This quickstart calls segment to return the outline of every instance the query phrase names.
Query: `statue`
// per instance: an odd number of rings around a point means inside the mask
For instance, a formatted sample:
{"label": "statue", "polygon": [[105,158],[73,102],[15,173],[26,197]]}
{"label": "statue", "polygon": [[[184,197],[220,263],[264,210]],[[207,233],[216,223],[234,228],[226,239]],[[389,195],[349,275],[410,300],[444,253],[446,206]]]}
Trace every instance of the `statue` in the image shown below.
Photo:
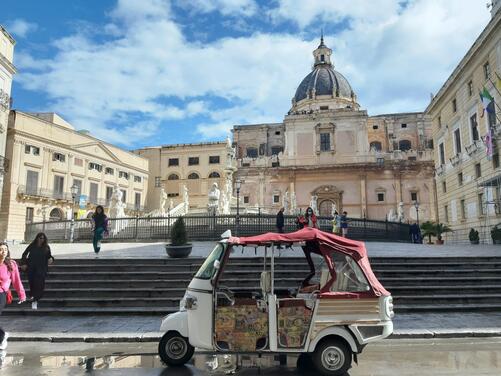
{"label": "statue", "polygon": [[337,210],[337,206],[335,202],[332,202],[331,212],[331,216],[334,218],[336,216]]}
{"label": "statue", "polygon": [[160,206],[159,208],[161,217],[162,216],[164,216],[166,212],[165,210],[165,206],[167,201],[167,194],[164,189],[164,188],[161,189],[160,198]]}
{"label": "statue", "polygon": [[174,203],[172,199],[170,199],[169,202],[169,211],[171,211],[174,207]]}
{"label": "statue", "polygon": [[218,185],[215,181],[208,193],[208,210],[209,214],[213,214],[213,215],[217,214],[219,210],[220,192]]}
{"label": "statue", "polygon": [[397,222],[398,218],[398,217],[396,213],[394,208],[391,208],[388,213],[387,216],[387,221],[392,222]]}
{"label": "statue", "polygon": [[65,208],[66,214],[66,218],[67,220],[71,220],[73,217],[73,210],[71,206],[66,206]]}
{"label": "statue", "polygon": [[397,221],[400,222],[404,222],[405,217],[404,212],[404,206],[403,202],[399,202],[398,210]]}
{"label": "statue", "polygon": [[290,195],[290,212],[293,216],[294,215],[297,213],[297,201],[295,192],[293,190]]}
{"label": "statue", "polygon": [[285,214],[289,214],[289,195],[288,190],[286,190],[283,196],[282,203],[282,207],[284,208],[284,212]]}
{"label": "statue", "polygon": [[311,198],[310,202],[310,206],[315,214],[317,215],[317,203],[318,197],[316,195],[312,195]]}
{"label": "statue", "polygon": [[183,194],[184,212],[185,214],[188,213],[189,207],[189,200],[188,189],[186,185],[183,185]]}
{"label": "statue", "polygon": [[232,147],[232,143],[230,138],[228,135],[226,142],[227,143],[226,148],[227,155],[226,162],[226,168],[228,169],[232,169],[233,167],[233,160],[235,157],[235,148]]}
{"label": "statue", "polygon": [[121,190],[116,186],[115,185],[111,198],[110,209],[109,213],[111,218],[121,218],[125,217],[125,208],[126,204],[123,201],[123,194]]}

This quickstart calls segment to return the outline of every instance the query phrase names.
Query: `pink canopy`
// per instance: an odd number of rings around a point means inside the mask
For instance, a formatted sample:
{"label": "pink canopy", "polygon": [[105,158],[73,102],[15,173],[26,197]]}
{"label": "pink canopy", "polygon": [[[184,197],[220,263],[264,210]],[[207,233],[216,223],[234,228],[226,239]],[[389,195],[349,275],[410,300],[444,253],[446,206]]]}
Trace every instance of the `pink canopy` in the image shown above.
{"label": "pink canopy", "polygon": [[[353,258],[362,269],[368,281],[372,288],[372,291],[367,293],[354,293],[357,297],[382,296],[391,295],[377,279],[371,268],[364,243],[342,237],[313,228],[308,227],[292,233],[267,233],[260,235],[248,237],[230,237],[229,243],[235,245],[255,245],[262,246],[281,243],[310,242],[317,242],[319,252],[312,249],[311,252],[322,254],[326,258],[332,277],[332,281],[328,285],[330,286],[335,279],[335,272],[332,266],[332,259],[330,255],[333,251],[343,253]],[[321,298],[339,298],[344,296],[336,293],[336,294],[322,290]]]}

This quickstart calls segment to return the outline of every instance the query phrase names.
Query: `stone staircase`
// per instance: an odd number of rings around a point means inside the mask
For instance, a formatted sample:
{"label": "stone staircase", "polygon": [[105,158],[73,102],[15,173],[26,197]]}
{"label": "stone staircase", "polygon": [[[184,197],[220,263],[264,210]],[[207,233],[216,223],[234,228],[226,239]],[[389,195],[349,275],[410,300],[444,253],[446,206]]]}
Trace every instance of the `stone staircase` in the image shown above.
{"label": "stone staircase", "polygon": [[[51,267],[44,297],[37,311],[32,311],[29,303],[21,305],[12,304],[5,309],[4,314],[41,315],[51,314],[56,315],[145,314],[162,315],[177,311],[180,299],[193,275],[202,263],[202,259],[60,259]],[[501,257],[457,258],[372,258],[371,264],[375,273],[384,286],[393,294],[396,314],[404,312],[481,311],[499,311],[501,307]],[[262,266],[262,258],[234,258],[233,264],[225,273],[224,285],[250,293],[259,290],[259,276]],[[276,265],[276,289],[298,287],[308,270],[302,258],[280,257]],[[24,277],[25,288],[29,285]]]}

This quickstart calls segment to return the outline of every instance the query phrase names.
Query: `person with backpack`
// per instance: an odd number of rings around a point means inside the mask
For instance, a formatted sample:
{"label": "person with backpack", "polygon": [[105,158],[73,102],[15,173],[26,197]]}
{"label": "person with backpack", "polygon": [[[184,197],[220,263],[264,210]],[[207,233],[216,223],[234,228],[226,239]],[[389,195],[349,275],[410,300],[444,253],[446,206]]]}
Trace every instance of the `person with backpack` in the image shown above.
{"label": "person with backpack", "polygon": [[[0,241],[0,316],[6,304],[10,304],[12,301],[12,295],[10,291],[10,286],[12,285],[18,294],[19,300],[18,304],[23,303],[26,299],[26,295],[20,276],[18,267],[16,262],[10,258],[10,252],[7,243]],[[5,350],[7,346],[8,333],[3,330],[3,328],[0,328],[0,350]]]}
{"label": "person with backpack", "polygon": [[93,237],[93,246],[96,258],[97,258],[101,248],[101,240],[103,239],[104,235],[108,235],[108,218],[104,212],[104,206],[98,205],[95,210],[94,214],[92,216],[92,230],[94,234]]}

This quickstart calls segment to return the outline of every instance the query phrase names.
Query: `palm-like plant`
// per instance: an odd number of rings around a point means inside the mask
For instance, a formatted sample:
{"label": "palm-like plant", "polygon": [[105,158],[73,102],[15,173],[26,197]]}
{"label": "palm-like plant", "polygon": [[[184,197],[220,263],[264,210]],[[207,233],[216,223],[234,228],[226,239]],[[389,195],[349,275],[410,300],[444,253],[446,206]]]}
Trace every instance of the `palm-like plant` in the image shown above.
{"label": "palm-like plant", "polygon": [[432,243],[431,238],[433,236],[437,236],[436,226],[434,222],[430,221],[427,221],[421,224],[422,237],[423,236],[424,237],[428,236],[428,243],[430,244]]}
{"label": "palm-like plant", "polygon": [[449,227],[446,225],[442,223],[437,223],[436,225],[435,223],[436,231],[436,235],[438,240],[441,241],[442,239],[442,235],[443,233],[452,232],[453,230]]}

